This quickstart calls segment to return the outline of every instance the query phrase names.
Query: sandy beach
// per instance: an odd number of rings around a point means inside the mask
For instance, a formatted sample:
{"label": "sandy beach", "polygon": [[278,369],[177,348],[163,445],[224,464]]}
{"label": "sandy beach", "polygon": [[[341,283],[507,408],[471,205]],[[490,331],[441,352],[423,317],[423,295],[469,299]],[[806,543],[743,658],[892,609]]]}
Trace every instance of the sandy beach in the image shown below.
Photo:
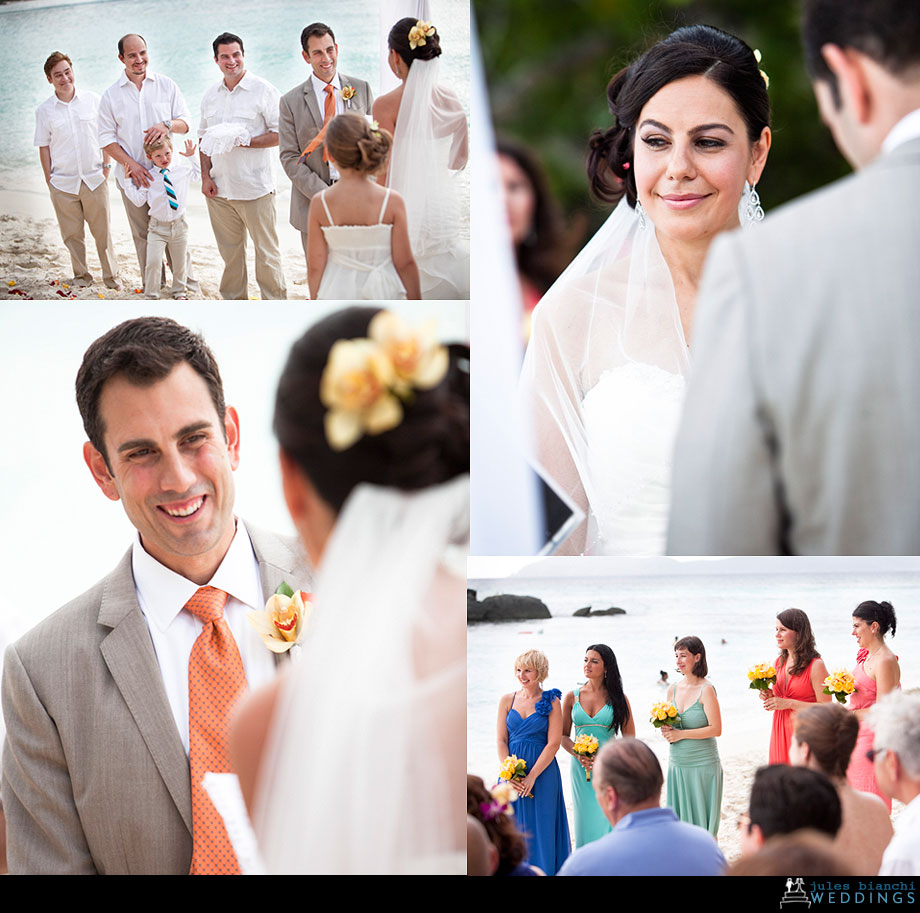
{"label": "sandy beach", "polygon": [[[93,239],[86,228],[87,259],[95,282],[84,288],[64,287],[72,273],[69,254],[64,246],[47,189],[40,178],[18,189],[0,188],[0,285],[3,299],[142,299],[142,281],[124,207],[117,187],[109,186],[113,236],[123,285],[121,292],[104,286]],[[200,191],[200,181],[192,185],[187,211],[193,267],[202,291],[191,298],[218,299],[223,263],[214,240],[205,199]],[[290,187],[280,189],[276,199],[278,216],[277,225],[289,300],[306,299],[308,294],[304,256],[299,233],[288,222]],[[253,300],[261,297],[255,280],[254,256],[251,243],[248,247],[249,294]],[[160,296],[169,298],[165,289]]]}

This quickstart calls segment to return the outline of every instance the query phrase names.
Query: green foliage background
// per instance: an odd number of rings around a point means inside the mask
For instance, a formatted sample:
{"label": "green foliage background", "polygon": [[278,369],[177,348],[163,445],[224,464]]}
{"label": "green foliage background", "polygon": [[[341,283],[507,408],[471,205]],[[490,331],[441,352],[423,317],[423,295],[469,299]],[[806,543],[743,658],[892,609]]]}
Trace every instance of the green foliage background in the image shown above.
{"label": "green foliage background", "polygon": [[735,34],[762,53],[761,67],[770,75],[769,93],[773,111],[773,146],[758,191],[766,211],[839,177],[850,171],[820,118],[803,63],[799,29],[799,9],[796,0],[473,0],[496,132],[531,147],[547,170],[552,187],[577,235],[585,235],[598,226],[610,209],[589,198],[584,167],[588,138],[593,130],[611,123],[604,89],[612,76],[647,48],[683,24],[706,23]]}

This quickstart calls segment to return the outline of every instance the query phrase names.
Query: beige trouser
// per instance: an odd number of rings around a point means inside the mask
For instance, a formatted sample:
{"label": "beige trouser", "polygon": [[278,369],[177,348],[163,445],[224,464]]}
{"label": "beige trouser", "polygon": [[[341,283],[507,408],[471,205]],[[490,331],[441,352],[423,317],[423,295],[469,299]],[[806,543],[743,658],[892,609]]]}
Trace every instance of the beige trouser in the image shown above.
{"label": "beige trouser", "polygon": [[221,298],[229,300],[249,300],[246,258],[247,232],[254,244],[256,278],[262,298],[266,300],[285,300],[287,296],[276,227],[275,194],[272,192],[254,200],[229,200],[219,197],[206,197],[211,224],[219,251],[225,264],[220,286]]}
{"label": "beige trouser", "polygon": [[[139,207],[133,204],[125,194],[123,189],[119,188],[121,193],[137,254],[141,276],[146,278],[149,211],[149,205],[145,204]],[[199,287],[197,280],[193,278],[190,249],[187,252],[185,275],[183,281],[191,290],[198,291]],[[165,266],[161,266],[161,274],[160,285],[165,287]]]}
{"label": "beige trouser", "polygon": [[50,185],[50,193],[64,243],[70,253],[74,279],[92,280],[86,260],[86,251],[84,239],[84,223],[88,225],[94,239],[102,270],[105,284],[109,287],[115,287],[118,279],[118,264],[111,236],[108,191],[107,181],[103,181],[95,190],[90,190],[86,183],[81,182],[78,194],[67,193]]}
{"label": "beige trouser", "polygon": [[159,294],[164,253],[168,250],[170,263],[173,274],[173,285],[171,293],[174,297],[187,295],[186,279],[188,256],[188,226],[183,216],[172,222],[161,221],[152,217],[149,219],[146,252],[147,259],[144,277],[144,297],[148,299],[159,299]]}

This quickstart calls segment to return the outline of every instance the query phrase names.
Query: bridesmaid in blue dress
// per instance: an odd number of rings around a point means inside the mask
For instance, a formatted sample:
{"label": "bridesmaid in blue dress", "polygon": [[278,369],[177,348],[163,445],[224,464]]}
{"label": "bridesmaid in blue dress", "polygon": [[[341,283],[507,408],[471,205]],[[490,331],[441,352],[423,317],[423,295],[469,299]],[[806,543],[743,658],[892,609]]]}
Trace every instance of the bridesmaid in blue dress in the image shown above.
{"label": "bridesmaid in blue dress", "polygon": [[528,863],[554,876],[572,850],[562,790],[561,775],[555,757],[561,742],[562,718],[559,690],[542,691],[542,683],[548,674],[549,667],[547,657],[540,651],[530,650],[518,657],[515,663],[515,673],[521,688],[517,691],[502,697],[499,707],[497,730],[498,752],[500,761],[513,754],[527,762],[527,773],[522,781],[510,781],[520,795],[513,807],[519,829],[525,834],[528,846]]}
{"label": "bridesmaid in blue dress", "polygon": [[670,744],[670,752],[667,782],[667,803],[682,821],[704,827],[716,838],[720,823],[723,786],[723,774],[715,738],[721,735],[721,713],[715,690],[706,678],[708,671],[704,645],[698,637],[690,636],[677,641],[674,646],[677,668],[684,678],[669,689],[667,699],[675,705],[681,717],[680,727],[662,726],[659,731]]}
{"label": "bridesmaid in blue dress", "polygon": [[594,644],[586,649],[584,664],[585,685],[565,695],[562,712],[562,747],[572,755],[570,768],[574,807],[576,848],[602,837],[612,829],[598,804],[592,783],[586,775],[593,769],[594,757],[588,758],[573,751],[574,741],[583,733],[595,736],[599,743],[598,750],[618,733],[628,736],[635,736],[635,725],[628,699],[624,693],[615,655],[610,647],[604,644]]}

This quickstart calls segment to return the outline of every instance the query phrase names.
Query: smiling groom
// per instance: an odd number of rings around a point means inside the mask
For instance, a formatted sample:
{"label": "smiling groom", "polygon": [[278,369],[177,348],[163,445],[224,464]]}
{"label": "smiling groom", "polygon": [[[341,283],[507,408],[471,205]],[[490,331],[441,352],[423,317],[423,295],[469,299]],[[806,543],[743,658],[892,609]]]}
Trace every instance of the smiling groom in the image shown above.
{"label": "smiling groom", "polygon": [[96,340],[86,352],[77,379],[77,399],[88,438],[83,455],[97,485],[110,500],[120,500],[138,536],[113,573],[44,621],[8,649],[4,664],[3,703],[8,732],[3,761],[3,803],[6,816],[10,873],[231,874],[239,870],[222,825],[199,782],[206,771],[229,771],[225,740],[227,715],[239,694],[274,677],[275,655],[266,649],[245,618],[247,609],[260,609],[283,579],[299,588],[309,589],[310,572],[295,542],[246,527],[234,514],[233,473],[239,462],[239,420],[235,408],[225,405],[220,374],[212,353],[199,335],[167,318],[149,317],[126,321]]}

